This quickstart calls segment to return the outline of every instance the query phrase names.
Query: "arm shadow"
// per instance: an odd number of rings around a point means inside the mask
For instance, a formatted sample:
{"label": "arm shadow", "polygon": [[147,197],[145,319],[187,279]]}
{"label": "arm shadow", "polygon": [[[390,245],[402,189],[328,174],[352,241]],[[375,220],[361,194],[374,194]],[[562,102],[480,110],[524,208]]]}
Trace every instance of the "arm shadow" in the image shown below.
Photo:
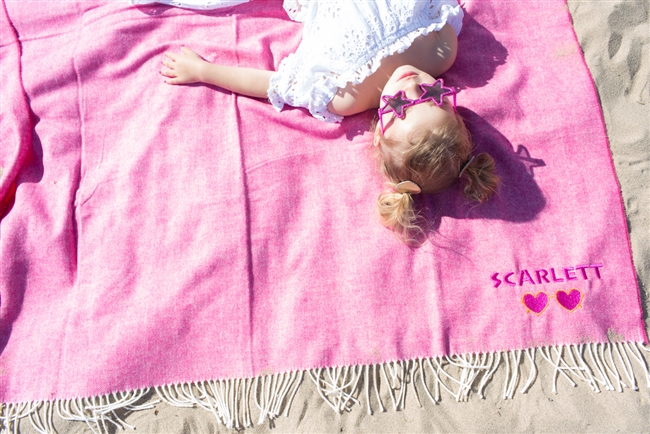
{"label": "arm shadow", "polygon": [[486,86],[493,77],[498,67],[505,64],[508,57],[508,51],[505,46],[501,44],[489,30],[480,24],[470,15],[466,13],[462,30],[458,38],[458,55],[452,67],[444,74],[446,81],[453,84],[460,90],[470,88],[478,88]]}

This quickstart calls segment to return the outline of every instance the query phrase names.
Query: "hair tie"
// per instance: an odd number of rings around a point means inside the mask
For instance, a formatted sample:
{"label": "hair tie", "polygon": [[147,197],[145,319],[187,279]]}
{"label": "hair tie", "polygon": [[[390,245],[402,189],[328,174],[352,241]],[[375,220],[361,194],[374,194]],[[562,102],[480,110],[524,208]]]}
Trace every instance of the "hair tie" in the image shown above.
{"label": "hair tie", "polygon": [[408,181],[403,181],[395,185],[395,190],[399,193],[403,193],[401,194],[407,193],[416,194],[421,193],[421,188],[415,183],[413,181],[407,180]]}
{"label": "hair tie", "polygon": [[465,170],[466,170],[475,158],[475,156],[471,156],[463,166],[459,173],[458,177],[460,178]]}

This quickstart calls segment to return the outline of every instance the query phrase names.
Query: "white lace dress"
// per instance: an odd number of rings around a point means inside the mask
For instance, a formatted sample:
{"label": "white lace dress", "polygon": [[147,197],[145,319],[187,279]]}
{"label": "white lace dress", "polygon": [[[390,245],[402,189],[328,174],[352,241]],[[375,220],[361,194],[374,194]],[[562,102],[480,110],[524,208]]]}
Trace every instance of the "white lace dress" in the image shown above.
{"label": "white lace dress", "polygon": [[340,121],[342,117],[329,112],[326,107],[339,89],[345,87],[349,82],[360,83],[380,66],[381,59],[395,53],[401,53],[410,46],[416,37],[440,30],[448,22],[458,34],[462,25],[463,12],[457,0],[375,0],[371,1],[333,0],[284,0],[284,7],[292,20],[304,23],[303,38],[297,50],[282,60],[277,72],[272,75],[268,92],[269,101],[279,110],[286,104],[296,107],[306,107],[315,118],[330,122]]}

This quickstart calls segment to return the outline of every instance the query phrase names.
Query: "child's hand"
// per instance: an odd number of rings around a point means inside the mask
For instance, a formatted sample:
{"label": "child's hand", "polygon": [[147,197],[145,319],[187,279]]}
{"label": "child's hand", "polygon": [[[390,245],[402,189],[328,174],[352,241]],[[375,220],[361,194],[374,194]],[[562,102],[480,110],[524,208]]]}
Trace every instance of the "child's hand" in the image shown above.
{"label": "child's hand", "polygon": [[165,83],[174,85],[183,84],[188,84],[202,81],[201,74],[204,64],[209,63],[204,60],[195,52],[185,47],[181,47],[181,54],[165,52],[165,57],[162,61],[163,67],[160,72],[163,76],[170,78]]}

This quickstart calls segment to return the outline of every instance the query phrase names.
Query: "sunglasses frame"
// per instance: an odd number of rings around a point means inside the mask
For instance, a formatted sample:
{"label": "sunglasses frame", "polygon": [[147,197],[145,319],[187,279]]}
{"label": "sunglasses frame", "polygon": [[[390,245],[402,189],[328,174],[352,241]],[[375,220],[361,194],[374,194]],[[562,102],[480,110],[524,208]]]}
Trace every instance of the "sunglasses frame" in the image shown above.
{"label": "sunglasses frame", "polygon": [[383,136],[385,132],[385,126],[383,122],[383,115],[393,112],[397,118],[402,119],[405,117],[405,109],[414,105],[432,101],[439,107],[443,106],[445,96],[452,95],[454,112],[456,111],[456,96],[457,92],[455,88],[445,86],[442,77],[431,83],[422,83],[419,85],[423,93],[415,100],[408,98],[403,90],[398,91],[397,93],[391,96],[387,95],[382,96],[381,98],[385,105],[378,109],[378,113]]}

